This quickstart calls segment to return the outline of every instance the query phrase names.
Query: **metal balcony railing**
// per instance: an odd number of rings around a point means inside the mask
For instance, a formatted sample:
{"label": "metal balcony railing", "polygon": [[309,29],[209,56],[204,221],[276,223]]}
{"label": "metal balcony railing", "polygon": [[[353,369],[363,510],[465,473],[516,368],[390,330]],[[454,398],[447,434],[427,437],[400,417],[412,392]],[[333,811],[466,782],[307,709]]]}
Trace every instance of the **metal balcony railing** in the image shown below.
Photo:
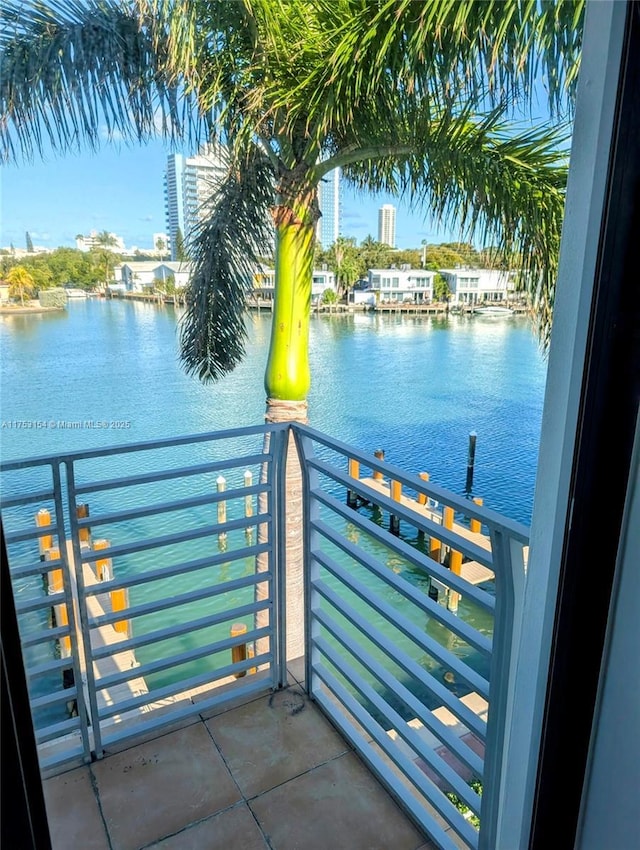
{"label": "metal balcony railing", "polygon": [[[439,847],[492,847],[505,773],[503,746],[505,719],[510,701],[528,542],[528,530],[484,507],[304,426],[284,423],[2,463],[2,512],[41,766],[46,774],[101,755],[112,744],[159,729],[182,718],[286,683],[287,611],[303,605],[306,689],[390,791]],[[304,542],[304,599],[287,599],[286,514],[302,503],[299,534]],[[293,479],[285,486],[286,455],[296,445],[303,479]]]}

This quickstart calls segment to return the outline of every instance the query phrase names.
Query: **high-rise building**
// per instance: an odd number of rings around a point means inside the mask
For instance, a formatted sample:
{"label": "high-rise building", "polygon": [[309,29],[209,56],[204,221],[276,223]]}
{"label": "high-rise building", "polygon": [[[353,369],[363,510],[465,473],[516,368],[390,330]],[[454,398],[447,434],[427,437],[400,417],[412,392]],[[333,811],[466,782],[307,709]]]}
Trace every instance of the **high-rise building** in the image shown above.
{"label": "high-rise building", "polygon": [[385,204],[379,209],[378,216],[378,242],[388,245],[395,248],[396,212],[396,208],[390,204]]}
{"label": "high-rise building", "polygon": [[173,154],[168,157],[167,168],[165,175],[165,209],[168,234],[172,260],[177,259],[176,245],[178,229],[187,243],[197,223],[210,211],[211,194],[224,176],[224,162],[222,149],[212,144],[201,148],[196,156],[186,157],[181,154]]}
{"label": "high-rise building", "polygon": [[317,224],[316,237],[323,249],[327,249],[332,244],[336,242],[340,233],[340,169],[338,168],[325,175],[318,185],[318,199],[321,213],[321,217]]}

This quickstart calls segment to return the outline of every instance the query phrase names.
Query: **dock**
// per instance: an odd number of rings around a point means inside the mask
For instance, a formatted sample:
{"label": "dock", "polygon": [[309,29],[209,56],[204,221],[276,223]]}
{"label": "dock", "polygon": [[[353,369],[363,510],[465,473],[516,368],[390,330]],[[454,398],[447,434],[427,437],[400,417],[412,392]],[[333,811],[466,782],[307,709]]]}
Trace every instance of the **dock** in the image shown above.
{"label": "dock", "polygon": [[[494,579],[494,573],[485,566],[474,560],[467,560],[462,563],[459,575],[466,581],[475,586]],[[419,516],[440,524],[444,523],[442,510],[428,503],[422,504],[415,499],[400,494],[400,504]],[[473,532],[469,528],[454,521],[451,526],[451,530],[482,549],[491,552],[491,543],[489,537],[479,532]],[[369,477],[360,479],[360,483],[392,499],[390,482]]]}

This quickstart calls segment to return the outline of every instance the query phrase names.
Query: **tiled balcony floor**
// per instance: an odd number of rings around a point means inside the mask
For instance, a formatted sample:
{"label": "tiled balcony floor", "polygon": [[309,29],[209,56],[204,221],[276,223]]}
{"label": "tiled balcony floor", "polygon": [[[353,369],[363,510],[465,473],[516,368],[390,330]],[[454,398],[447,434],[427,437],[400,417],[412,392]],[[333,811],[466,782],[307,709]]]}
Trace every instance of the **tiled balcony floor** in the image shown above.
{"label": "tiled balcony floor", "polygon": [[44,790],[54,850],[268,850],[431,850],[435,848],[405,815],[295,681],[289,688],[217,714],[196,715],[188,724],[84,766],[45,780]]}

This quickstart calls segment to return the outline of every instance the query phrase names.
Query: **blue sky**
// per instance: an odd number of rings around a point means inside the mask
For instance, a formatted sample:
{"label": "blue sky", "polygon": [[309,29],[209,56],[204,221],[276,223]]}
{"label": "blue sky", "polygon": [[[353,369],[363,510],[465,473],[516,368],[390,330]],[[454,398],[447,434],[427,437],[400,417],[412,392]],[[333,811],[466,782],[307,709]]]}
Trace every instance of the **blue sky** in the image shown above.
{"label": "blue sky", "polygon": [[[144,147],[118,147],[106,144],[96,153],[87,152],[80,155],[52,156],[26,164],[3,166],[0,170],[0,247],[24,248],[26,231],[30,233],[34,244],[49,247],[66,246],[75,247],[75,234],[106,230],[123,237],[127,247],[152,248],[152,233],[165,231],[163,178],[168,150],[161,142],[154,142]],[[344,235],[355,237],[359,242],[369,234],[377,239],[377,210],[384,203],[393,203],[397,208],[397,247],[420,247],[422,238],[432,242],[453,241],[455,237],[444,230],[438,229],[395,199],[385,195],[373,197],[357,194],[343,186],[342,229]]]}

